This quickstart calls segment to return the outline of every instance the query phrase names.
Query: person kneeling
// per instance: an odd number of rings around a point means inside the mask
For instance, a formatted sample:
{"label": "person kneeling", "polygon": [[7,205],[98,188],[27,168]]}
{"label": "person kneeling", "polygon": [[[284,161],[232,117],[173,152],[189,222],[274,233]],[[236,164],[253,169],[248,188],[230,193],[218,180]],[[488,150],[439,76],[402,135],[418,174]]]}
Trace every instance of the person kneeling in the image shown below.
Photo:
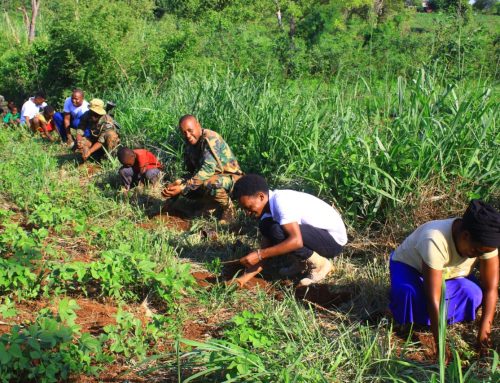
{"label": "person kneeling", "polygon": [[[491,345],[490,334],[498,296],[499,262],[497,249],[500,245],[500,214],[491,206],[479,200],[472,200],[462,218],[453,218],[427,222],[419,227],[391,254],[390,265],[391,288],[390,295],[390,307],[395,321],[401,324],[414,323],[430,326],[435,341],[434,350],[438,342],[438,329],[442,283],[445,279],[445,299],[447,307],[447,318],[448,324],[464,321],[474,321],[477,309],[482,305],[482,312],[477,339],[480,350],[483,354]],[[479,259],[481,286],[472,275],[473,266]]]}
{"label": "person kneeling", "polygon": [[249,174],[238,180],[234,187],[233,196],[247,213],[259,219],[259,229],[265,240],[264,248],[254,251],[239,260],[247,268],[244,275],[237,280],[242,285],[263,269],[265,259],[289,254],[293,257],[294,261],[291,265],[280,270],[280,274],[285,277],[295,276],[307,268],[309,273],[300,281],[299,286],[307,286],[320,281],[324,279],[332,269],[332,263],[328,258],[333,258],[340,253],[347,242],[347,235],[345,226],[340,215],[336,209],[314,196],[304,193],[291,190],[270,190],[266,181],[261,175]]}
{"label": "person kneeling", "polygon": [[118,151],[118,159],[123,166],[120,168],[119,173],[123,184],[126,191],[142,182],[146,182],[155,183],[159,178],[162,165],[154,155],[154,154],[144,149],[131,149],[122,147]]}
{"label": "person kneeling", "polygon": [[55,129],[55,127],[53,119],[55,111],[53,107],[49,105],[44,107],[42,112],[37,114],[31,121],[31,126],[35,132],[38,131],[42,137],[47,139],[51,141],[55,141],[55,139],[52,135],[52,133]]}
{"label": "person kneeling", "polygon": [[[98,99],[92,99],[89,104],[89,110],[82,115],[76,135],[77,147],[81,151],[83,161],[86,161],[92,154],[97,160],[104,155],[104,148],[108,153],[117,147],[120,141],[116,124],[113,118],[107,114],[102,100]],[[90,133],[89,137],[85,137],[85,131],[88,129]]]}
{"label": "person kneeling", "polygon": [[236,158],[229,146],[217,132],[202,128],[200,122],[192,115],[183,115],[179,121],[179,129],[185,141],[184,156],[184,163],[190,175],[184,179],[179,179],[171,183],[164,188],[162,195],[170,200],[169,209],[176,210],[181,204],[178,197],[183,196],[189,200],[198,202],[192,206],[188,206],[187,211],[188,215],[195,216],[204,211],[208,211],[210,206],[215,207],[220,224],[229,223],[233,220],[233,207],[229,195],[235,182],[243,174]]}

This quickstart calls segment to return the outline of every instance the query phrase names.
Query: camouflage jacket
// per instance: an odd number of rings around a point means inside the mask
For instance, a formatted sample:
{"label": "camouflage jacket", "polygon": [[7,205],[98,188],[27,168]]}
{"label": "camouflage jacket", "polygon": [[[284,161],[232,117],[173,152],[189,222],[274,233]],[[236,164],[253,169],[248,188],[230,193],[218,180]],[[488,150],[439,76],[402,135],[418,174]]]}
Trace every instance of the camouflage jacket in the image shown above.
{"label": "camouflage jacket", "polygon": [[201,137],[196,145],[186,145],[184,156],[185,165],[192,176],[185,183],[183,195],[197,189],[207,180],[214,175],[241,175],[243,174],[236,158],[227,143],[223,140],[221,136],[215,132],[207,129],[203,129]]}
{"label": "camouflage jacket", "polygon": [[85,130],[89,129],[90,135],[90,139],[97,139],[97,142],[104,143],[105,139],[105,134],[112,130],[116,131],[115,122],[112,117],[107,114],[102,116],[96,123],[92,123],[89,111],[88,111],[82,115],[77,132],[77,134],[84,136]]}

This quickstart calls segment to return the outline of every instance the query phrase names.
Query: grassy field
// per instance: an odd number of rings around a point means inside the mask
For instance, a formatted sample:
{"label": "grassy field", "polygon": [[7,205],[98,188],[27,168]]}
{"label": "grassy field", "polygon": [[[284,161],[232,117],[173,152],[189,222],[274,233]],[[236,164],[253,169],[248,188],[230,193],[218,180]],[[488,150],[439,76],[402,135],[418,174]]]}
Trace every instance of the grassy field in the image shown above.
{"label": "grassy field", "polygon": [[413,79],[399,79],[372,87],[362,77],[355,83],[312,84],[303,81],[280,86],[272,82],[253,81],[229,72],[222,78],[216,75],[199,78],[195,76],[179,75],[158,86],[152,84],[125,88],[110,95],[120,106],[116,116],[121,123],[128,145],[148,145],[155,148],[166,163],[179,156],[181,141],[176,128],[178,117],[189,112],[197,115],[203,126],[220,132],[234,150],[245,172],[260,172],[269,177],[273,186],[288,187],[309,191],[335,203],[352,227],[363,227],[386,219],[389,215],[414,202],[422,192],[429,198],[437,198],[453,190],[454,198],[464,200],[476,196],[492,200],[498,197],[500,182],[500,131],[498,127],[498,89],[482,82],[447,83],[443,74],[419,70]]}
{"label": "grassy field", "polygon": [[[49,144],[23,130],[0,127],[0,382],[273,382],[495,382],[499,380],[500,322],[497,315],[492,330],[495,347],[487,358],[478,359],[475,348],[476,323],[453,325],[447,329],[448,365],[442,357],[436,361],[430,348],[431,336],[427,328],[402,328],[393,322],[387,308],[389,285],[388,258],[391,251],[420,223],[461,214],[469,199],[481,197],[500,208],[500,150],[498,66],[486,67],[495,51],[486,51],[493,33],[499,33],[498,17],[478,15],[461,31],[462,22],[444,14],[401,14],[401,22],[375,26],[356,18],[323,39],[317,50],[303,50],[304,57],[278,58],[277,48],[293,56],[286,30],[277,32],[274,10],[264,19],[238,25],[225,13],[209,20],[147,19],[126,1],[119,14],[117,2],[90,1],[81,14],[61,15],[74,20],[52,29],[48,8],[40,20],[36,43],[26,45],[20,12],[2,17],[4,57],[0,70],[13,98],[37,84],[58,85],[50,88],[62,93],[77,82],[88,86],[86,99],[97,97],[117,102],[116,115],[123,145],[152,149],[166,166],[163,182],[175,179],[182,171],[179,160],[183,144],[176,127],[180,115],[194,113],[205,127],[219,132],[230,144],[245,172],[264,173],[273,188],[291,188],[311,193],[338,207],[348,227],[349,242],[326,283],[304,290],[295,290],[293,281],[276,279],[276,271],[284,260],[273,260],[270,271],[241,291],[226,283],[241,270],[223,264],[246,254],[260,243],[256,225],[240,212],[236,223],[222,227],[211,216],[189,220],[162,215],[161,187],[136,189],[127,195],[120,193],[116,159],[80,165],[77,156],[58,144]],[[316,76],[308,65],[326,51],[347,60]],[[206,43],[224,27],[227,52],[216,52],[222,45]],[[294,58],[305,67],[285,77],[282,66],[294,64]],[[267,76],[258,55],[266,53],[271,70]],[[46,47],[58,51],[50,68]],[[107,20],[105,31],[94,29],[97,20]],[[420,53],[414,63],[405,43]],[[363,63],[349,61],[348,50]],[[106,88],[109,78],[121,80]],[[93,15],[94,6],[104,12]],[[44,69],[48,78],[39,78]]]}
{"label": "grassy field", "polygon": [[[351,233],[352,240],[343,255],[336,260],[336,269],[327,283],[307,291],[294,291],[291,282],[273,282],[273,274],[258,280],[245,290],[239,291],[223,283],[236,271],[223,268],[220,262],[238,257],[257,244],[255,225],[241,217],[233,227],[220,227],[212,219],[199,219],[186,224],[153,215],[160,204],[159,189],[136,190],[128,199],[117,192],[116,161],[107,161],[102,167],[95,164],[79,165],[73,156],[57,145],[46,144],[24,132],[1,129],[0,134],[0,201],[0,245],[2,250],[0,324],[0,369],[3,381],[54,381],[70,379],[78,381],[134,381],[142,376],[148,381],[198,382],[378,382],[439,381],[439,366],[433,363],[429,346],[430,334],[424,330],[413,332],[395,328],[387,311],[388,274],[387,255],[403,234],[392,227],[389,233],[371,239],[368,232]],[[448,328],[448,344],[455,353],[445,371],[448,381],[494,381],[498,379],[497,356],[477,361],[473,350],[474,324],[464,324]],[[427,218],[443,212],[424,199],[419,213]],[[460,204],[449,199],[446,209],[461,209]],[[496,319],[493,332],[496,338],[499,333]],[[418,223],[417,215],[410,218]]]}

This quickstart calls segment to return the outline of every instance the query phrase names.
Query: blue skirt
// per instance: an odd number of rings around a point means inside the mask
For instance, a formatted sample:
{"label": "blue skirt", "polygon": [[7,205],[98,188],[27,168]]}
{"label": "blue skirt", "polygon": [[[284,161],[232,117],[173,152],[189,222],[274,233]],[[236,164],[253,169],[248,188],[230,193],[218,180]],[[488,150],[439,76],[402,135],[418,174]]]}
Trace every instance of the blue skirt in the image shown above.
{"label": "blue skirt", "polygon": [[[427,309],[427,301],[424,289],[423,278],[422,274],[412,267],[404,263],[392,260],[392,255],[391,253],[390,266],[390,277],[391,281],[390,300],[390,308],[394,318],[399,324],[414,323],[425,325],[430,325],[430,320]],[[482,291],[473,275],[465,278],[458,278],[446,280],[446,294],[445,298],[447,304],[448,324],[464,321],[473,321],[476,316],[476,312],[482,301]]]}

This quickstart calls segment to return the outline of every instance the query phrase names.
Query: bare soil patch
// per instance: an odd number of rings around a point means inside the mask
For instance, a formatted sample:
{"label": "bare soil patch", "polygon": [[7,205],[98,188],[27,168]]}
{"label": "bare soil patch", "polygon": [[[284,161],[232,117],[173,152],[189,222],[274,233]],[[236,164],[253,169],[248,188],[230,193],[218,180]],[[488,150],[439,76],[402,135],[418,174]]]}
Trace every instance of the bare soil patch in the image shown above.
{"label": "bare soil patch", "polygon": [[193,272],[192,275],[195,279],[195,280],[199,287],[208,288],[212,285],[216,283],[217,283],[217,279],[215,275],[211,273],[202,271],[198,271],[200,272]]}
{"label": "bare soil patch", "polygon": [[164,227],[171,230],[180,231],[188,231],[191,226],[191,222],[188,220],[179,216],[167,214],[157,214],[159,215],[152,216],[149,221],[139,224],[139,227],[146,229],[155,229],[159,227]]}
{"label": "bare soil patch", "polygon": [[80,383],[115,382],[129,382],[140,383],[147,382],[148,379],[139,376],[135,373],[130,371],[130,367],[126,367],[121,363],[118,364],[108,365],[105,370],[100,373],[98,377],[94,377],[81,374],[73,377],[70,380],[70,382],[75,383]]}
{"label": "bare soil patch", "polygon": [[[239,275],[241,275],[240,271],[243,272],[243,267],[240,265],[229,264],[224,267],[220,277],[218,278],[214,274],[207,272],[195,272],[191,274],[195,279],[198,286],[209,289],[210,287],[219,282],[228,282]],[[247,290],[254,290],[258,288],[263,290],[270,294],[282,300],[282,294],[277,290],[275,288],[272,283],[260,277],[254,277],[243,286],[242,289]]]}
{"label": "bare soil patch", "polygon": [[80,309],[76,310],[77,318],[75,322],[82,327],[81,331],[90,333],[94,335],[102,333],[105,326],[111,324],[116,324],[115,318],[117,311],[116,307],[108,304],[104,304],[88,299],[78,299],[77,303]]}
{"label": "bare soil patch", "polygon": [[353,291],[336,291],[333,286],[325,284],[317,284],[307,287],[298,287],[295,291],[295,295],[296,299],[314,303],[326,309],[335,307],[351,300],[353,296]]}

